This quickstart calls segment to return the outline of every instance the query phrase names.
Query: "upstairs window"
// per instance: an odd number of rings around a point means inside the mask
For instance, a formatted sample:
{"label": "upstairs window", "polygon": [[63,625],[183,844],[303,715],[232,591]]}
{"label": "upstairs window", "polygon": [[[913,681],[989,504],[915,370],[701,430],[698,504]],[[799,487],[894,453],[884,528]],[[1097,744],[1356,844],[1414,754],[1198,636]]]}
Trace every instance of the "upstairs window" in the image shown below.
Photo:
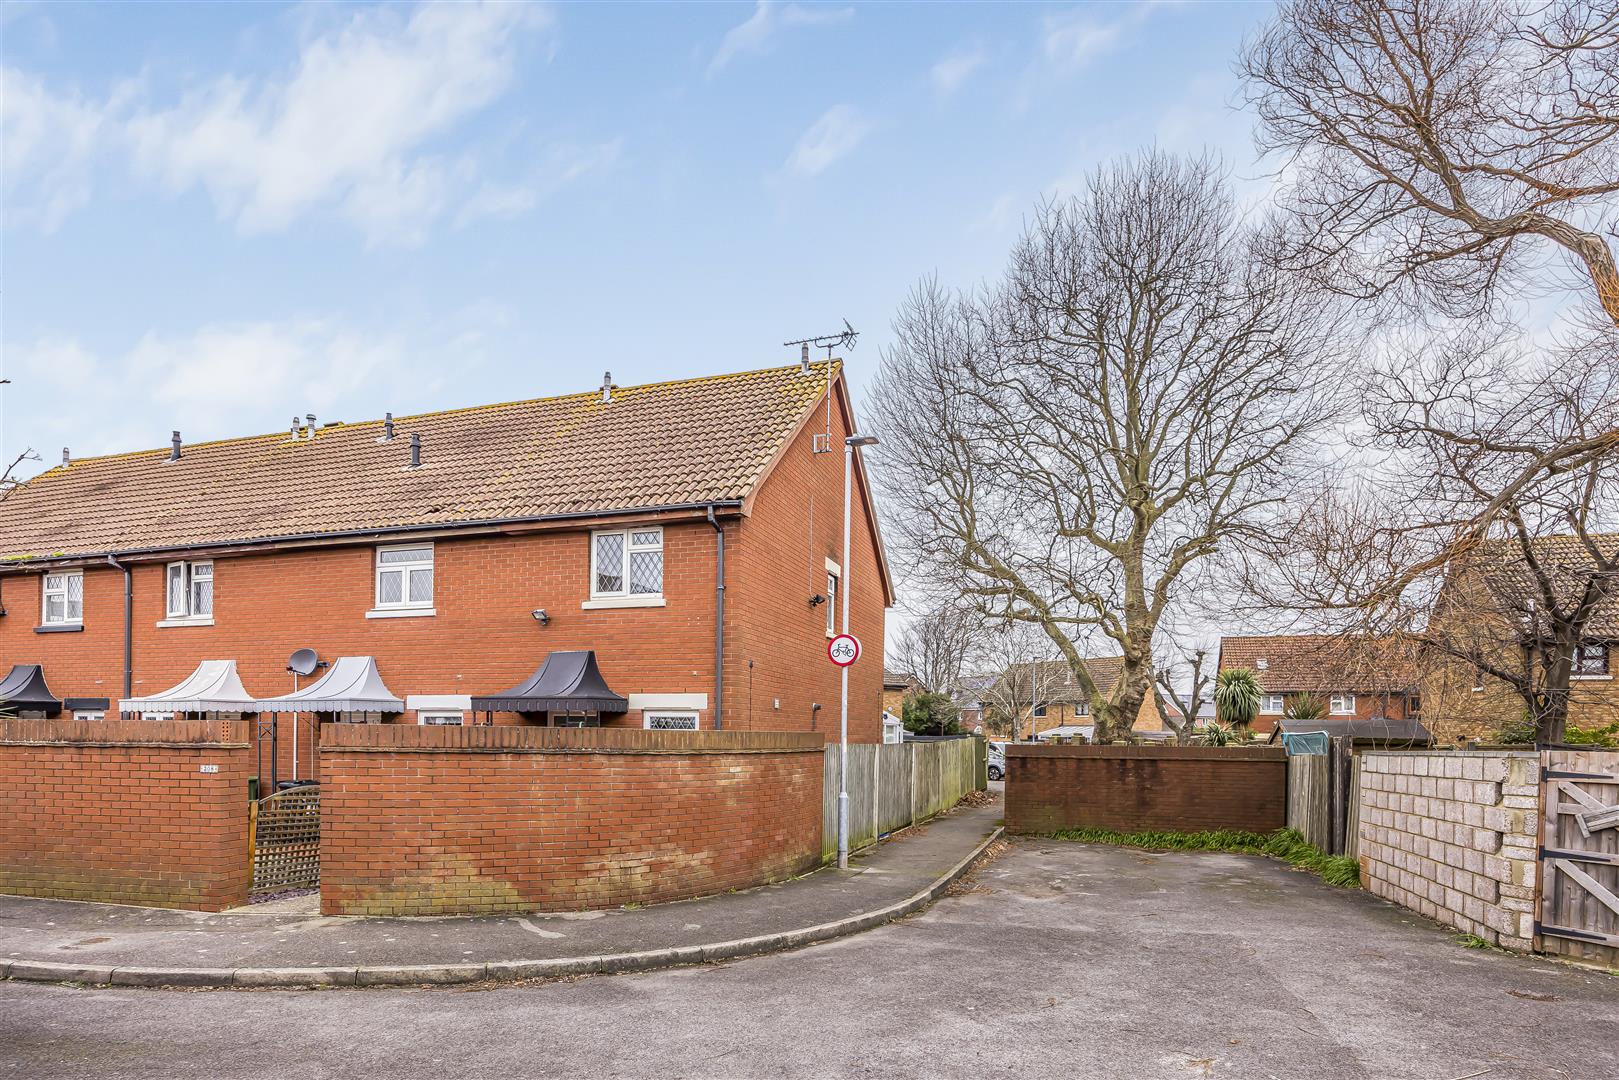
{"label": "upstairs window", "polygon": [[661,527],[595,532],[592,541],[592,596],[599,598],[630,597],[656,597],[662,595],[663,577],[663,531]]}
{"label": "upstairs window", "polygon": [[45,574],[42,583],[42,621],[44,625],[73,625],[83,623],[83,574],[77,570]]}
{"label": "upstairs window", "polygon": [[1285,696],[1281,694],[1267,694],[1262,696],[1259,710],[1261,714],[1272,714],[1279,715],[1283,713],[1285,708]]}
{"label": "upstairs window", "polygon": [[167,567],[166,610],[168,619],[207,619],[213,616],[213,563],[209,561],[169,563]]}
{"label": "upstairs window", "polygon": [[394,610],[432,607],[433,601],[434,549],[431,544],[378,548],[376,566],[376,609],[381,610]]}
{"label": "upstairs window", "polygon": [[1577,677],[1598,677],[1610,675],[1610,646],[1605,643],[1587,643],[1579,646],[1575,652],[1572,674]]}
{"label": "upstairs window", "polygon": [[1333,694],[1329,702],[1329,715],[1353,715],[1356,707],[1354,694]]}
{"label": "upstairs window", "polygon": [[1034,707],[1031,714],[1036,718],[1046,718],[1048,715],[1048,706],[1045,704],[1039,704]]}
{"label": "upstairs window", "polygon": [[826,579],[826,596],[825,633],[829,638],[837,635],[837,613],[839,601],[840,585],[840,570],[836,567],[829,564],[827,568]]}

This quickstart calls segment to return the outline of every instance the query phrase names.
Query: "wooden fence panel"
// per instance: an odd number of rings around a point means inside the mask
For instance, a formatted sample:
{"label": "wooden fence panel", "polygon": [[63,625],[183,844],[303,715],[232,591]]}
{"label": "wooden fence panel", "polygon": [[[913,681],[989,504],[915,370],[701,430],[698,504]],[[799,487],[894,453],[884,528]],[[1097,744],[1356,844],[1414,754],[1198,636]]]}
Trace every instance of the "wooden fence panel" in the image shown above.
{"label": "wooden fence panel", "polygon": [[1287,826],[1299,831],[1307,842],[1323,851],[1330,850],[1332,832],[1331,809],[1331,773],[1329,755],[1297,755],[1288,757],[1287,796]]}
{"label": "wooden fence panel", "polygon": [[1619,752],[1588,749],[1560,748],[1542,752],[1540,839],[1541,852],[1536,897],[1535,949],[1569,959],[1619,969]]}
{"label": "wooden fence panel", "polygon": [[911,754],[915,744],[886,744],[878,747],[878,775],[879,791],[878,814],[878,831],[881,836],[906,827],[912,823],[912,777]]}

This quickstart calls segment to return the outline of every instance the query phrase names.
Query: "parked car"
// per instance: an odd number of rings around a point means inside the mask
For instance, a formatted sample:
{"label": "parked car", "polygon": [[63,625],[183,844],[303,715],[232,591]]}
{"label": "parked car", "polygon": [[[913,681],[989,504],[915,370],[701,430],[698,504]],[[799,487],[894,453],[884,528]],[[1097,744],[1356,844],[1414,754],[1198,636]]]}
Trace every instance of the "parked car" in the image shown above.
{"label": "parked car", "polygon": [[1005,742],[990,741],[988,745],[987,762],[988,779],[998,781],[1005,778]]}

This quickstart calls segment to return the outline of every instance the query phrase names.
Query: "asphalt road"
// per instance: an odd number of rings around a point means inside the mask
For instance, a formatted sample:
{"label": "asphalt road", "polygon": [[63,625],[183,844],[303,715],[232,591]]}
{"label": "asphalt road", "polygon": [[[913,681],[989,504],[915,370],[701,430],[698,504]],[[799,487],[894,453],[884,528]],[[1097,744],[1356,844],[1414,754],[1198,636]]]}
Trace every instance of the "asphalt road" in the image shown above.
{"label": "asphalt road", "polygon": [[202,992],[83,989],[23,983],[0,983],[0,1077],[677,1076],[1328,1077],[1494,1080],[1619,1077],[1619,978],[1457,945],[1445,931],[1363,894],[1339,891],[1274,862],[1249,857],[1138,852],[1025,840],[927,913],[860,936],[797,952],[709,967],[494,989]]}

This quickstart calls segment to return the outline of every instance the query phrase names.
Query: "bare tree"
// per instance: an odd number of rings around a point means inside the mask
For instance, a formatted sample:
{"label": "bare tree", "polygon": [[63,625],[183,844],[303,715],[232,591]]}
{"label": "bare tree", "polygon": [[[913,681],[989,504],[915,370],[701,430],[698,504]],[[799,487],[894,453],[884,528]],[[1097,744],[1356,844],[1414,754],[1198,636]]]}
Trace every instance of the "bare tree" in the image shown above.
{"label": "bare tree", "polygon": [[[1239,220],[1216,163],[1149,152],[1098,171],[1081,197],[1043,207],[1017,247],[1003,281],[973,294],[951,294],[932,282],[919,286],[895,318],[896,339],[878,378],[883,459],[900,542],[909,557],[993,619],[1031,623],[1042,631],[1091,701],[1098,739],[1127,734],[1151,686],[1155,630],[1186,572],[1219,548],[1258,535],[1330,407],[1318,377],[1339,339],[1331,309],[1267,259],[1268,231]],[[1104,701],[1084,664],[1084,642],[1108,638],[1124,656],[1121,678]]]}
{"label": "bare tree", "polygon": [[968,660],[974,654],[982,637],[982,621],[975,613],[959,605],[945,604],[923,614],[913,617],[898,637],[888,659],[892,669],[904,671],[916,677],[927,690],[947,694],[955,693]]}
{"label": "bare tree", "polygon": [[1442,339],[1428,338],[1364,383],[1369,440],[1383,456],[1359,485],[1330,480],[1250,575],[1251,588],[1273,609],[1310,612],[1322,623],[1385,649],[1395,640],[1444,678],[1447,710],[1458,711],[1492,680],[1510,689],[1544,743],[1563,739],[1574,691],[1574,667],[1595,620],[1619,603],[1619,364],[1614,363],[1619,334],[1602,330],[1543,355],[1528,355],[1509,334],[1468,329]]}
{"label": "bare tree", "polygon": [[[1179,745],[1188,744],[1194,732],[1198,714],[1205,699],[1211,693],[1216,675],[1205,648],[1197,648],[1188,653],[1177,654],[1172,651],[1158,662],[1156,676],[1158,693],[1156,699],[1159,716],[1165,727],[1173,732]],[[1178,720],[1170,713],[1171,706],[1181,714]]]}
{"label": "bare tree", "polygon": [[1619,327],[1619,274],[1611,245],[1613,197],[1619,186],[1619,0],[1290,0],[1272,24],[1245,46],[1237,66],[1261,121],[1260,147],[1286,155],[1284,203],[1296,223],[1286,250],[1289,263],[1324,285],[1360,298],[1418,298],[1455,317],[1487,311],[1502,285],[1555,246],[1565,252],[1610,322]]}
{"label": "bare tree", "polygon": [[995,628],[985,635],[975,658],[977,665],[985,674],[973,680],[979,686],[978,695],[983,709],[986,728],[993,733],[1019,739],[1022,735],[1022,717],[1032,715],[1040,705],[1049,703],[1054,693],[1063,682],[1060,661],[1053,661],[1051,642],[1039,628],[1027,622],[1009,622]]}

